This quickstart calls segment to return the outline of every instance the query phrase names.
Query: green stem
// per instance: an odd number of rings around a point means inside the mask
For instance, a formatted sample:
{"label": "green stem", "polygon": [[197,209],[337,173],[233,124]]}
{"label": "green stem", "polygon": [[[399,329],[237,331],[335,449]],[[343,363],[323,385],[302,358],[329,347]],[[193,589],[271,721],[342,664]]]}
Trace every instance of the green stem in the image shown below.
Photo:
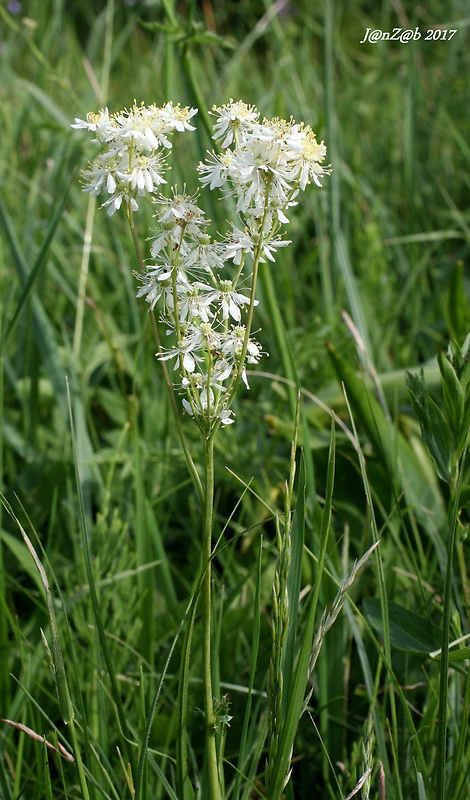
{"label": "green stem", "polygon": [[453,766],[452,775],[452,779],[449,785],[448,797],[463,797],[462,790],[463,785],[467,778],[467,769],[464,765],[468,765],[468,747],[467,750],[467,758],[465,755],[465,745],[467,742],[467,727],[466,722],[468,718],[470,709],[470,672],[468,669],[464,679],[464,694],[463,703],[461,711],[461,719],[462,723],[460,727],[458,741]]}
{"label": "green stem", "polygon": [[449,508],[449,534],[447,550],[447,559],[443,601],[443,613],[439,686],[439,700],[436,761],[436,800],[445,800],[446,768],[447,722],[448,680],[449,656],[449,647],[453,564],[458,518],[458,510],[460,490],[458,464],[451,482],[451,500]]}
{"label": "green stem", "polygon": [[[6,605],[0,612],[0,708],[7,709],[10,703],[10,664],[9,659],[10,647],[8,631],[8,616],[5,611],[7,602],[6,575],[3,556],[3,543],[0,539],[0,606]],[[0,357],[0,411],[3,417],[4,403],[4,342],[2,324],[3,315],[0,315],[0,340],[1,344]],[[0,491],[3,497],[4,489],[4,456],[4,448],[3,427],[0,425]],[[0,275],[0,295],[3,302],[4,278]],[[3,506],[0,502],[0,530],[2,527]],[[2,313],[7,311],[2,301]]]}
{"label": "green stem", "polygon": [[467,628],[470,628],[470,586],[467,571],[463,543],[461,540],[456,542],[456,550],[457,556],[464,599],[464,606],[466,610],[466,618]]}
{"label": "green stem", "polygon": [[[264,228],[269,202],[269,194],[271,179],[269,179],[266,188],[265,202],[263,215],[259,224],[259,239],[254,252],[254,260],[250,291],[250,300],[245,327],[245,335],[241,352],[238,362],[238,369],[234,379],[228,391],[228,399],[225,407],[230,409],[242,378],[254,315],[257,279],[262,252],[262,248],[264,239],[263,234]],[[218,420],[214,427],[214,433],[220,425],[220,420]]]}
{"label": "green stem", "polygon": [[212,543],[213,507],[214,483],[214,437],[210,435],[205,440],[205,496],[203,528],[202,567],[204,574],[202,585],[203,662],[203,684],[206,738],[206,752],[209,780],[210,800],[221,800],[218,766],[215,735],[216,727],[212,689],[211,648],[211,565]]}

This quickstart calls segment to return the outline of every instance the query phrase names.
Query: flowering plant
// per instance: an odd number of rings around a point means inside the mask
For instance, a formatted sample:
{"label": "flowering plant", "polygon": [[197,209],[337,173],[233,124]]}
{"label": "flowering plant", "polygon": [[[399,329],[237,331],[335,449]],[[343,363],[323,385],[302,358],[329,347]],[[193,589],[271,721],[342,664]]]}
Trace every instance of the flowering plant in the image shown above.
{"label": "flowering plant", "polygon": [[103,204],[110,216],[120,209],[123,202],[127,210],[136,211],[138,207],[137,197],[155,193],[159,185],[166,183],[163,175],[165,160],[161,148],[171,149],[172,145],[168,137],[173,131],[196,130],[188,121],[197,113],[196,109],[183,108],[168,103],[163,107],[137,105],[110,116],[107,108],[97,113],[89,112],[86,121],[76,118],[72,128],[85,129],[97,135],[93,141],[101,145],[101,152],[87,171],[83,172],[84,190],[98,197],[105,189],[109,197]]}
{"label": "flowering plant", "polygon": [[[202,504],[203,514],[201,577],[198,586],[202,602],[204,711],[207,764],[211,800],[220,800],[223,785],[221,747],[216,746],[215,736],[221,726],[228,725],[227,703],[213,698],[211,656],[211,576],[214,479],[214,439],[220,427],[234,423],[232,405],[241,381],[249,388],[245,367],[258,363],[262,354],[261,346],[251,335],[255,307],[259,304],[255,297],[259,264],[275,260],[277,251],[291,243],[280,235],[281,226],[290,223],[287,214],[297,203],[298,195],[311,183],[321,186],[320,179],[331,171],[323,163],[327,152],[309,126],[277,118],[261,120],[257,109],[240,101],[232,101],[211,111],[215,118],[213,139],[218,143],[219,152],[213,152],[197,167],[201,186],[221,190],[235,201],[237,223],[231,223],[226,235],[213,240],[208,231],[210,222],[198,205],[198,193],[190,195],[174,186],[168,196],[161,194],[172,133],[195,130],[190,121],[198,111],[169,103],[162,107],[139,105],[110,116],[107,109],[75,121],[74,127],[92,132],[102,151],[83,174],[84,190],[96,196],[107,195],[102,205],[110,216],[123,208],[129,222],[139,262],[137,297],[145,298],[151,312],[158,306],[171,345],[163,347],[152,315],[159,359],[170,395],[182,446]],[[143,264],[133,221],[141,197],[150,194],[156,206],[156,231],[152,238],[150,262]],[[187,798],[186,703],[188,667],[183,662],[179,688],[180,695],[179,746],[177,767],[179,796]],[[204,443],[205,467],[202,480],[191,458],[174,389],[182,395],[182,407],[198,426]],[[179,377],[173,382],[166,366],[172,360]]]}
{"label": "flowering plant", "polygon": [[[110,116],[107,109],[97,114],[89,114],[86,121],[76,120],[74,127],[85,128],[94,133],[103,150],[83,176],[86,191],[99,195],[106,191],[109,196],[102,205],[113,215],[123,204],[128,214],[137,210],[139,197],[150,193],[159,208],[156,214],[157,228],[151,247],[152,262],[136,275],[141,284],[136,296],[145,298],[152,311],[158,303],[169,334],[175,334],[172,347],[161,348],[157,356],[162,361],[175,359],[175,369],[179,370],[184,409],[206,434],[213,429],[233,422],[232,403],[241,378],[247,387],[246,366],[258,363],[262,353],[260,345],[250,335],[253,316],[258,265],[267,260],[274,262],[277,250],[291,243],[279,235],[280,226],[289,222],[286,212],[297,203],[297,195],[312,181],[320,186],[320,177],[330,172],[329,168],[322,166],[327,150],[308,126],[278,119],[259,121],[259,111],[241,101],[231,102],[221,107],[213,107],[215,140],[221,142],[222,154],[210,153],[206,163],[200,163],[198,169],[201,185],[222,189],[235,198],[239,224],[232,224],[225,238],[213,241],[207,231],[209,222],[197,204],[198,194],[191,196],[174,188],[170,199],[157,193],[164,182],[165,160],[162,151],[171,149],[169,135],[175,131],[194,130],[190,122],[197,110],[167,104],[162,108],[141,106]],[[229,261],[236,268],[228,279],[222,271]]]}

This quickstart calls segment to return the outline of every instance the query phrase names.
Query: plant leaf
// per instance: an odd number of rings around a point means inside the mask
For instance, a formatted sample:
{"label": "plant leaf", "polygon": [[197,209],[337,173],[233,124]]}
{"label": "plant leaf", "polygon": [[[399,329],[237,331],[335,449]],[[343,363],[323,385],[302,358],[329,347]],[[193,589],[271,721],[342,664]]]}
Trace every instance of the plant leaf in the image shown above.
{"label": "plant leaf", "polygon": [[[395,648],[408,652],[428,654],[440,647],[440,633],[437,627],[419,615],[391,601],[388,605],[389,612],[390,640]],[[379,598],[369,598],[364,601],[365,616],[378,633],[382,635],[382,622]]]}

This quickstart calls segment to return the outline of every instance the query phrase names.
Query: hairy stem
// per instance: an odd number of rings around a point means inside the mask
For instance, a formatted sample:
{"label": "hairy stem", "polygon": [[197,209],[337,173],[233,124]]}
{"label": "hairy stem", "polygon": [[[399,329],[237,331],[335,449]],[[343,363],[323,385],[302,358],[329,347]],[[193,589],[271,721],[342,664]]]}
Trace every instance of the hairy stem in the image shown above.
{"label": "hairy stem", "polygon": [[206,751],[210,792],[210,800],[221,800],[218,765],[215,736],[216,732],[216,724],[212,688],[211,650],[211,563],[212,547],[213,503],[214,485],[214,438],[209,435],[205,441],[205,461],[206,477],[203,528],[202,567],[204,574],[202,586],[203,656],[203,683],[206,737]]}
{"label": "hairy stem", "polygon": [[446,775],[447,725],[448,687],[449,646],[453,565],[458,519],[461,473],[458,463],[453,470],[451,485],[451,499],[449,507],[449,531],[447,547],[447,560],[443,601],[443,614],[441,648],[439,684],[439,702],[437,738],[436,768],[436,800],[445,800]]}

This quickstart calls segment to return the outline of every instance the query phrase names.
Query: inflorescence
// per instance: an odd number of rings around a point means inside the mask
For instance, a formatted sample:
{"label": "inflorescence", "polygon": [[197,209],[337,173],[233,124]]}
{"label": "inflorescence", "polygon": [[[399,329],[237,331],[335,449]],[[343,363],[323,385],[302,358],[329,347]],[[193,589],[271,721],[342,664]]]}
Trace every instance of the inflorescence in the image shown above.
{"label": "inflorescence", "polygon": [[258,109],[241,101],[231,102],[211,110],[215,118],[213,139],[220,143],[220,153],[211,152],[198,169],[200,183],[213,189],[221,189],[234,198],[238,220],[231,224],[226,236],[213,240],[208,230],[210,224],[198,204],[198,194],[190,195],[173,187],[170,198],[161,194],[172,133],[196,130],[190,121],[198,110],[169,103],[162,107],[140,105],[110,116],[107,109],[97,114],[88,114],[86,121],[77,119],[72,127],[86,129],[93,133],[102,151],[83,174],[84,190],[96,195],[108,194],[103,206],[112,215],[123,206],[128,216],[138,209],[138,198],[150,193],[158,209],[155,215],[158,226],[151,245],[151,260],[142,272],[135,273],[140,283],[137,296],[144,297],[152,311],[157,304],[172,344],[156,353],[159,360],[175,360],[174,369],[179,371],[178,387],[183,393],[183,407],[207,435],[218,425],[233,423],[232,402],[241,379],[248,388],[246,366],[258,363],[262,354],[261,345],[250,335],[254,309],[258,302],[254,296],[258,266],[268,260],[274,263],[277,251],[291,243],[279,234],[281,226],[289,222],[286,212],[297,204],[297,196],[312,182],[319,186],[321,176],[330,174],[330,168],[322,165],[326,155],[326,145],[318,142],[310,126],[276,118],[260,120]]}

